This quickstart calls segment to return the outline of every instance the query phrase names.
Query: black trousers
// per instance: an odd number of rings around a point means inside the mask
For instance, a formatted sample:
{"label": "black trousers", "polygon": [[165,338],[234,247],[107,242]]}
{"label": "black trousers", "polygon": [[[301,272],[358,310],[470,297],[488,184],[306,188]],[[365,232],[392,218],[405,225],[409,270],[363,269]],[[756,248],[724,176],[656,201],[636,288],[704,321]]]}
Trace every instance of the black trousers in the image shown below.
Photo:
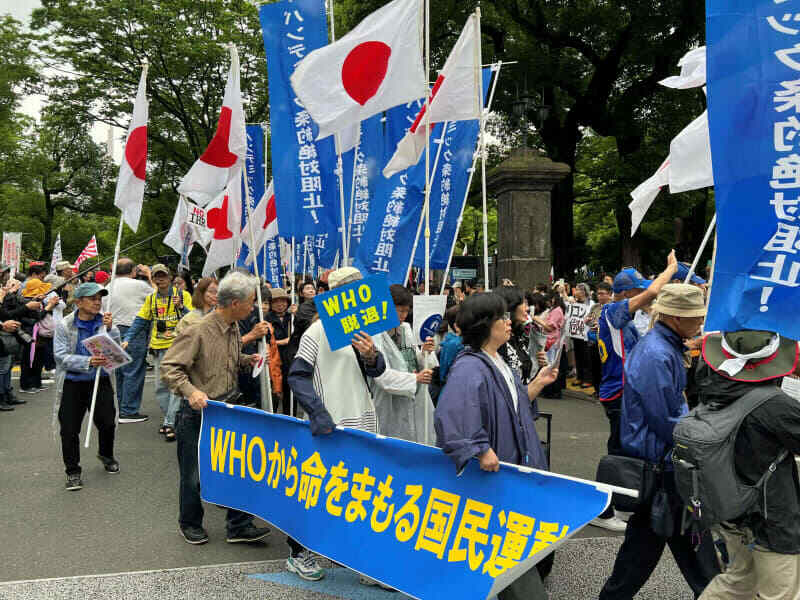
{"label": "black trousers", "polygon": [[[607,453],[610,455],[621,455],[620,426],[620,417],[622,396],[613,400],[601,403],[609,422],[610,432],[607,444]],[[610,504],[608,508],[600,515],[600,518],[611,518],[614,514],[613,504]]]}
{"label": "black trousers", "polygon": [[[68,475],[81,473],[80,460],[80,435],[84,416],[90,408],[94,383],[94,379],[87,381],[72,381],[65,378],[59,411],[60,433],[65,471]],[[113,457],[116,413],[113,390],[108,375],[101,375],[97,395],[94,416],[94,423],[98,430],[99,454],[109,458]]]}
{"label": "black trousers", "polygon": [[589,350],[591,365],[591,381],[596,393],[599,395],[600,384],[602,379],[602,364],[600,358],[598,347],[596,344],[589,344]]}
{"label": "black trousers", "polygon": [[591,359],[589,351],[589,345],[587,341],[573,338],[573,343],[575,355],[577,380],[582,383],[590,383],[592,380]]}
{"label": "black trousers", "polygon": [[668,494],[676,528],[675,535],[666,539],[659,537],[650,527],[650,506],[642,507],[631,516],[625,534],[625,538],[617,556],[611,576],[606,582],[599,596],[600,600],[632,600],[648,579],[658,564],[667,544],[686,581],[696,598],[700,596],[705,588],[719,572],[716,555],[710,533],[704,534],[699,547],[695,550],[689,535],[680,534],[680,518],[684,508],[675,486],[673,473],[668,471],[665,475],[665,488]]}
{"label": "black trousers", "polygon": [[20,376],[20,389],[38,389],[42,387],[42,370],[44,362],[44,356],[45,350],[40,343],[37,347],[34,356],[33,364],[31,364],[30,357],[32,342],[22,346],[22,354],[20,360],[21,375]]}

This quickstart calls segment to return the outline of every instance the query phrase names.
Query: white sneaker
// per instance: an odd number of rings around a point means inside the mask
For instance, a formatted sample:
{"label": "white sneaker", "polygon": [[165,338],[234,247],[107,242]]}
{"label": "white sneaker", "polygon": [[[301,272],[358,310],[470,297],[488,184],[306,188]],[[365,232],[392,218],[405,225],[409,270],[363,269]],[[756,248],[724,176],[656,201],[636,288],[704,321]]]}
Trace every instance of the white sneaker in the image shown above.
{"label": "white sneaker", "polygon": [[619,532],[626,531],[627,523],[616,516],[608,518],[595,518],[589,524],[612,531]]}
{"label": "white sneaker", "polygon": [[385,590],[390,591],[396,591],[395,589],[364,575],[360,575],[359,579],[359,583],[366,586],[377,586]]}
{"label": "white sneaker", "polygon": [[615,517],[627,523],[632,515],[633,515],[633,512],[622,511],[618,511],[615,509],[614,511]]}
{"label": "white sneaker", "polygon": [[325,577],[325,571],[320,566],[316,559],[315,555],[309,550],[303,550],[295,557],[290,555],[286,562],[286,567],[288,571],[296,574],[302,578],[309,581],[318,581]]}

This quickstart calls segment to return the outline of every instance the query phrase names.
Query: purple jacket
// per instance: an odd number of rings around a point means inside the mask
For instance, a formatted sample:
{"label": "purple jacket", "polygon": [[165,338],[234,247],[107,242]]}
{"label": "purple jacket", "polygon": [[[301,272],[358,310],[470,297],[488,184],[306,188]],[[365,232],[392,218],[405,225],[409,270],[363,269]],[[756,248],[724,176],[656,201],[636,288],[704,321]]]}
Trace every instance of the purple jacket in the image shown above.
{"label": "purple jacket", "polygon": [[520,409],[515,412],[512,398],[504,379],[489,357],[482,352],[475,353],[468,349],[458,355],[449,372],[447,382],[440,395],[435,413],[436,444],[455,462],[457,472],[461,471],[470,459],[492,448],[500,461],[541,469],[547,469],[546,458],[534,425],[534,418],[538,411],[534,400],[533,407],[528,400],[527,389],[515,374]]}

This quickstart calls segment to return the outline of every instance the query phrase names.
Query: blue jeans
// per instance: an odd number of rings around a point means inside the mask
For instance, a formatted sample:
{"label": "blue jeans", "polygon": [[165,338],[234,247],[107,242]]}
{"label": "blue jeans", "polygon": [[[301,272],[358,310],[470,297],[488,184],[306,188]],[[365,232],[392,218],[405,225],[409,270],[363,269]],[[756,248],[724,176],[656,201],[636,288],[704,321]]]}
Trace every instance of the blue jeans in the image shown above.
{"label": "blue jeans", "polygon": [[180,397],[172,393],[167,386],[161,379],[160,366],[167,349],[153,350],[154,364],[154,373],[156,378],[155,387],[155,394],[164,415],[164,425],[174,427],[176,414],[180,404]]}
{"label": "blue jeans", "polygon": [[[140,410],[146,373],[146,361],[147,345],[145,340],[132,340],[127,350],[132,358],[132,362],[120,368],[115,370],[116,392],[120,416],[137,414]],[[122,337],[129,327],[119,326]]]}
{"label": "blue jeans", "polygon": [[[179,524],[182,529],[189,526],[202,527],[204,512],[200,496],[200,486],[198,466],[198,447],[202,413],[191,408],[186,401],[182,401],[176,418],[177,450],[180,477],[179,490]],[[233,509],[228,509],[226,517],[226,529],[228,537],[234,535],[250,524],[253,519],[252,515]]]}
{"label": "blue jeans", "polygon": [[13,389],[11,381],[11,371],[13,359],[14,358],[10,355],[0,357],[0,402],[13,398]]}

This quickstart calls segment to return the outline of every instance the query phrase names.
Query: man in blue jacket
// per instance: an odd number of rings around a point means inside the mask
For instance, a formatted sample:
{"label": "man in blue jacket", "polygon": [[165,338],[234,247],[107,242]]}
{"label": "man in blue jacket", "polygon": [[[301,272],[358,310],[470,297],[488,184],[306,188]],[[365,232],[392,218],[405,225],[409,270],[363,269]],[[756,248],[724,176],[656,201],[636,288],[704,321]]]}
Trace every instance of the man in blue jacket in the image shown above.
{"label": "man in blue jacket", "polygon": [[689,535],[681,535],[680,527],[683,504],[677,492],[669,455],[673,447],[672,433],[677,421],[689,411],[683,393],[687,379],[683,342],[699,333],[706,312],[702,290],[685,284],[668,284],[663,287],[653,308],[659,315],[654,328],[636,344],[625,365],[625,374],[620,416],[620,439],[622,454],[643,459],[651,463],[664,463],[663,486],[667,493],[675,527],[673,534],[665,539],[652,530],[650,501],[646,501],[629,519],[624,541],[619,551],[612,574],[600,593],[600,600],[631,600],[646,582],[658,563],[667,544],[693,593],[697,598],[718,572],[714,548],[708,536],[704,536],[696,549]]}

